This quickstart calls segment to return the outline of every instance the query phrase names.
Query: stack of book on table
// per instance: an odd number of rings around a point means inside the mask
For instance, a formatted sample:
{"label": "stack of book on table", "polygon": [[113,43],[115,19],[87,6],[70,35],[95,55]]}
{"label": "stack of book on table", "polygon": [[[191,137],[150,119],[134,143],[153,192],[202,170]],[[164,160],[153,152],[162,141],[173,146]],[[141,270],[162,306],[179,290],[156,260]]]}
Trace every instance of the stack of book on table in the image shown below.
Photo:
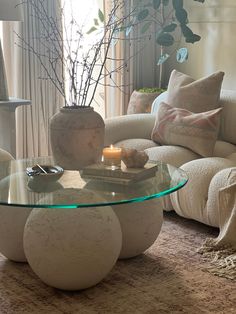
{"label": "stack of book on table", "polygon": [[113,170],[109,168],[102,163],[90,165],[83,169],[81,176],[86,179],[90,179],[101,180],[109,182],[127,184],[133,183],[138,181],[147,179],[151,177],[155,176],[156,172],[158,169],[158,165],[153,163],[148,163],[142,168],[127,168],[122,162],[120,168]]}

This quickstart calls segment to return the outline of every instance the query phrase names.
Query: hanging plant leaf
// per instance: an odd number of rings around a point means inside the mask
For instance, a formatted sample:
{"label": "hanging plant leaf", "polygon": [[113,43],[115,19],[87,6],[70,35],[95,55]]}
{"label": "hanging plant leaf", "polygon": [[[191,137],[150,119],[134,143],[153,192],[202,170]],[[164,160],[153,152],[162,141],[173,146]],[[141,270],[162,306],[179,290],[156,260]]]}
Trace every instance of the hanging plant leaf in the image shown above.
{"label": "hanging plant leaf", "polygon": [[176,29],[177,25],[178,24],[172,23],[168,25],[163,28],[163,32],[172,32]]}
{"label": "hanging plant leaf", "polygon": [[206,1],[204,0],[193,0],[195,1],[203,3]]}
{"label": "hanging plant leaf", "polygon": [[194,43],[200,40],[202,38],[198,35],[193,33],[191,29],[187,26],[183,24],[183,25],[180,26],[181,28],[182,33],[185,38],[185,42],[188,43]]}
{"label": "hanging plant leaf", "polygon": [[196,34],[194,34],[190,37],[188,37],[185,39],[186,43],[194,43],[200,41],[201,38],[202,37]]}
{"label": "hanging plant leaf", "polygon": [[157,63],[157,65],[160,65],[164,63],[170,56],[170,55],[166,53],[162,55],[161,55],[158,60]]}
{"label": "hanging plant leaf", "polygon": [[99,25],[98,21],[99,20],[95,18],[94,21],[94,23],[97,27]]}
{"label": "hanging plant leaf", "polygon": [[190,28],[184,24],[183,24],[181,25],[180,25],[182,33],[185,38],[186,39],[193,36],[194,34]]}
{"label": "hanging plant leaf", "polygon": [[167,47],[168,46],[169,46],[173,45],[174,41],[174,37],[171,34],[167,33],[161,33],[157,38],[157,40],[156,40],[159,45]]}
{"label": "hanging plant leaf", "polygon": [[183,0],[172,0],[172,4],[174,9],[177,10],[183,9]]}
{"label": "hanging plant leaf", "polygon": [[91,27],[87,33],[88,34],[89,34],[97,30],[98,29],[94,26],[92,27]]}
{"label": "hanging plant leaf", "polygon": [[143,9],[145,10],[140,11],[137,17],[139,21],[141,21],[145,19],[149,14],[149,10],[147,9]]}
{"label": "hanging plant leaf", "polygon": [[145,33],[149,28],[151,26],[152,22],[147,22],[146,25],[145,23],[141,29],[141,33]]}
{"label": "hanging plant leaf", "polygon": [[177,50],[176,57],[177,62],[181,63],[185,62],[188,58],[188,49],[186,48],[181,48]]}
{"label": "hanging plant leaf", "polygon": [[187,11],[184,9],[178,9],[177,11],[176,9],[175,15],[177,19],[180,23],[181,24],[186,24],[188,22],[187,15]]}
{"label": "hanging plant leaf", "polygon": [[156,11],[160,6],[161,2],[161,0],[153,0],[153,7]]}
{"label": "hanging plant leaf", "polygon": [[98,14],[99,19],[103,24],[104,20],[104,16],[103,12],[99,9]]}

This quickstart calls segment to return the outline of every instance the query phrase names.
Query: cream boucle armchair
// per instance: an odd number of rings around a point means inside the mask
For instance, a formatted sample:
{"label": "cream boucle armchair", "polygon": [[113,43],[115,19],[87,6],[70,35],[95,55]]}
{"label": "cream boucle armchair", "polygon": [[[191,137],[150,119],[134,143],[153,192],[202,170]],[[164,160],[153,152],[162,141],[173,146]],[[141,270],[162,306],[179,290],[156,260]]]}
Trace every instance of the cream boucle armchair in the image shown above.
{"label": "cream boucle armchair", "polygon": [[149,156],[150,160],[162,161],[182,168],[186,171],[189,177],[189,182],[184,188],[171,195],[171,199],[166,198],[163,203],[163,209],[168,210],[174,209],[181,216],[197,220],[206,224],[219,227],[218,203],[217,202],[219,189],[224,186],[228,175],[232,167],[236,167],[236,91],[222,90],[220,98],[220,106],[223,108],[221,118],[221,126],[212,157],[204,158],[187,148],[179,146],[169,146],[165,145],[161,146],[151,140],[151,133],[154,125],[156,112],[160,102],[166,100],[167,92],[160,95],[153,103],[151,114],[135,114],[106,119],[105,124],[105,145],[116,144],[114,145],[129,148],[134,148],[138,150],[145,150]]}

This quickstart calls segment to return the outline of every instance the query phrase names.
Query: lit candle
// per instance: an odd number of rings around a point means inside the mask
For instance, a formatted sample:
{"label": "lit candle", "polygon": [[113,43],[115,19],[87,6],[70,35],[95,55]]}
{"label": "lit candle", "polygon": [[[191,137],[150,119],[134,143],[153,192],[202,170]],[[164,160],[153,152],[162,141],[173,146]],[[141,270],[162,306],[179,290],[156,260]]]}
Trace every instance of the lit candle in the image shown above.
{"label": "lit candle", "polygon": [[103,156],[104,164],[108,166],[115,166],[120,167],[121,163],[121,155],[122,149],[117,147],[115,147],[112,145],[109,146],[111,147],[107,147],[103,149]]}

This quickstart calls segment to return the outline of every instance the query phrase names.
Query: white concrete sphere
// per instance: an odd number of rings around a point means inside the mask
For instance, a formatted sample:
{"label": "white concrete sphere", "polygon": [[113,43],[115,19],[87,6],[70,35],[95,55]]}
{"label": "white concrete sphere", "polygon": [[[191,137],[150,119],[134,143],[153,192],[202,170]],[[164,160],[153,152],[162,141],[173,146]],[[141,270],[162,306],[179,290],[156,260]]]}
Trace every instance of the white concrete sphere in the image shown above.
{"label": "white concrete sphere", "polygon": [[[27,262],[24,252],[23,245],[23,237],[24,227],[27,219],[29,215],[33,208],[24,207],[0,205],[0,251],[4,256],[13,261],[20,262]],[[13,204],[17,198],[22,198],[22,202],[24,202],[24,194],[20,188],[25,182],[25,173],[17,173],[10,176],[5,176],[0,182],[1,197],[4,197],[6,200],[9,196]],[[9,195],[9,186],[11,183],[11,192]],[[6,166],[6,171],[8,169]]]}
{"label": "white concrete sphere", "polygon": [[119,258],[121,259],[128,258],[136,256],[140,254],[150,247],[155,241],[161,229],[162,224],[163,220],[163,211],[159,199],[155,199],[141,202],[117,205],[113,206],[113,209],[119,219],[121,227],[122,233],[122,247]]}
{"label": "white concrete sphere", "polygon": [[[116,262],[120,252],[122,239],[120,224],[112,208],[108,206],[102,207],[93,207],[70,209],[66,208],[58,209],[34,209],[30,215],[25,226],[24,237],[24,248],[27,259],[34,272],[47,284],[56,288],[67,290],[76,290],[88,288],[100,282],[109,272]],[[71,190],[54,193],[54,198],[66,202],[66,198],[69,197],[71,201],[89,199],[95,202],[102,201],[94,193],[84,190],[80,192]]]}
{"label": "white concrete sphere", "polygon": [[29,215],[33,208],[20,207],[8,206],[1,205],[0,208],[0,251],[4,256],[13,261],[20,262],[27,262],[25,255],[23,247],[23,237],[24,227],[27,219]]}

